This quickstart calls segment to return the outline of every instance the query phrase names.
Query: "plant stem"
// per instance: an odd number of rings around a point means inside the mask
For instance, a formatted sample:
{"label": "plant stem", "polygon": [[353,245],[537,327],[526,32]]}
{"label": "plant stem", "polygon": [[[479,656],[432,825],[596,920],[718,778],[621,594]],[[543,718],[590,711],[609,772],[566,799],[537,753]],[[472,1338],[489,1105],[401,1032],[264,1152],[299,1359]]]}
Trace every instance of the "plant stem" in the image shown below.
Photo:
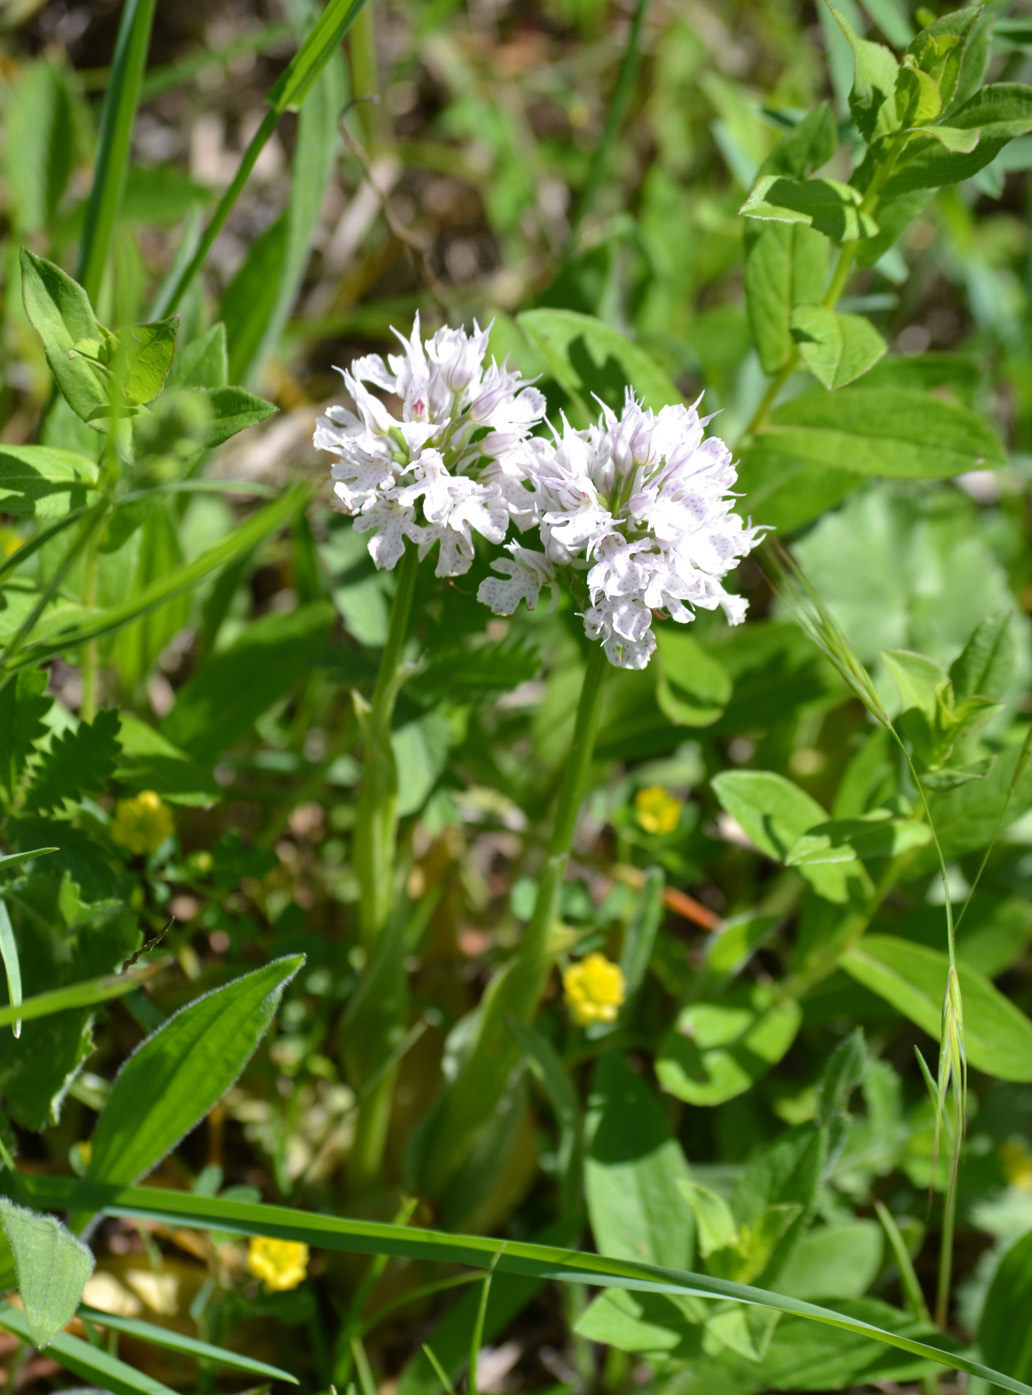
{"label": "plant stem", "polygon": [[386,924],[391,909],[397,817],[397,777],[390,732],[396,698],[405,675],[402,665],[402,654],[408,634],[418,566],[416,547],[407,542],[396,575],[396,584],[388,630],[370,710],[364,721],[363,766],[354,842],[354,865],[360,888],[360,933],[367,952],[371,954]]}
{"label": "plant stem", "polygon": [[610,666],[600,645],[592,647],[583,682],[569,759],[565,767],[555,816],[531,920],[514,957],[493,979],[480,1006],[456,1076],[446,1088],[429,1123],[423,1167],[425,1189],[438,1197],[454,1175],[479,1127],[489,1118],[503,1095],[519,1052],[507,1025],[510,1019],[528,1023],[533,1017],[554,957],[548,940],[557,916],[577,815],[587,787],[596,735],[601,717],[606,679]]}
{"label": "plant stem", "polygon": [[352,91],[358,104],[357,112],[362,131],[362,140],[367,152],[374,158],[381,153],[384,143],[384,114],[380,103],[380,88],[376,44],[375,10],[372,3],[367,3],[352,24],[348,45],[350,64]]}
{"label": "plant stem", "polygon": [[[82,646],[81,665],[82,692],[80,706],[80,719],[91,724],[96,716],[99,660],[97,639],[91,639]],[[98,547],[100,535],[99,529],[91,535],[86,547],[82,595],[82,603],[85,608],[91,609],[95,606],[98,574]]]}

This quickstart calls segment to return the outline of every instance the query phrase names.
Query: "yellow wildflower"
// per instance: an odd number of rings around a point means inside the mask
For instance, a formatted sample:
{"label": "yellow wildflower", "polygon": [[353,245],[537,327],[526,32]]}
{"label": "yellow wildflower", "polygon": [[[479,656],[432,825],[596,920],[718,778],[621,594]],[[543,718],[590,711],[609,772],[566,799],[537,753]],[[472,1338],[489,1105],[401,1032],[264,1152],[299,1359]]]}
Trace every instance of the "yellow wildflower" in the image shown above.
{"label": "yellow wildflower", "polygon": [[305,1279],[309,1261],[309,1247],[306,1243],[261,1237],[252,1237],[249,1243],[247,1266],[249,1274],[262,1280],[267,1291],[284,1291],[296,1288]]}
{"label": "yellow wildflower", "polygon": [[669,834],[676,830],[679,824],[682,805],[682,801],[673,796],[660,785],[640,789],[635,796],[635,807],[639,825],[646,833],[661,835]]}
{"label": "yellow wildflower", "polygon": [[112,840],[136,856],[155,851],[173,831],[174,825],[170,809],[155,792],[147,790],[132,798],[118,802],[110,830]]}
{"label": "yellow wildflower", "polygon": [[1007,1181],[1021,1191],[1032,1191],[1032,1154],[1022,1143],[1011,1140],[1002,1144],[999,1150],[1002,1168]]}
{"label": "yellow wildflower", "polygon": [[626,996],[626,983],[620,967],[597,951],[571,964],[563,973],[564,998],[574,1021],[578,1026],[586,1026],[594,1022],[613,1023]]}

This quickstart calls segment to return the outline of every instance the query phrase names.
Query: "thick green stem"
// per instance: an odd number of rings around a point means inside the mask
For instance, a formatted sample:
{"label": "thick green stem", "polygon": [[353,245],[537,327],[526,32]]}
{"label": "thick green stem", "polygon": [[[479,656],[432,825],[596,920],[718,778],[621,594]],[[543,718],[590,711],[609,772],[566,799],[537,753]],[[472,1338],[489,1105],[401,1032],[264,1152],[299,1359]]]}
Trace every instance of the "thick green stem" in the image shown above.
{"label": "thick green stem", "polygon": [[365,719],[363,766],[354,843],[354,866],[360,889],[360,933],[367,953],[371,953],[387,921],[392,901],[396,828],[397,775],[391,742],[391,724],[397,695],[404,677],[402,656],[409,629],[419,558],[414,547],[408,543],[398,569],[389,627],[371,707]]}
{"label": "thick green stem", "polygon": [[507,1024],[511,1020],[529,1022],[533,1017],[555,955],[548,940],[557,916],[577,815],[586,790],[609,666],[601,646],[592,648],[581,691],[569,760],[565,767],[555,817],[531,919],[514,958],[493,979],[478,1010],[476,1026],[456,1076],[441,1097],[429,1127],[422,1184],[431,1195],[440,1196],[468,1149],[472,1138],[502,1097],[519,1053]]}

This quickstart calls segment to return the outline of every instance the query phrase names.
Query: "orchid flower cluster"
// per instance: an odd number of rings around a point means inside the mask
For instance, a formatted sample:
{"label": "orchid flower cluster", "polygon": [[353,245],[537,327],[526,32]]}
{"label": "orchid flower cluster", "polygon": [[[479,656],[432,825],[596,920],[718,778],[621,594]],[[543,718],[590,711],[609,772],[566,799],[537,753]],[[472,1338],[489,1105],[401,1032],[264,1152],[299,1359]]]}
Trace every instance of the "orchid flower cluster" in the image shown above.
{"label": "orchid flower cluster", "polygon": [[[629,390],[620,416],[603,404],[600,419],[583,431],[566,422],[549,438],[532,433],[544,420],[546,402],[540,391],[505,364],[485,363],[489,330],[442,329],[423,343],[417,316],[410,340],[398,335],[404,354],[360,357],[342,375],[355,409],[331,406],[316,428],[315,445],[339,455],[332,468],[334,506],[354,516],[356,530],[370,533],[369,551],[377,567],[392,568],[401,558],[407,537],[423,557],[437,544],[437,576],[460,576],[473,565],[475,532],[496,546],[504,544],[511,524],[527,541],[510,540],[477,595],[497,615],[511,615],[522,601],[532,610],[544,591],[555,597],[564,585],[584,607],[580,613],[588,638],[600,641],[611,664],[630,669],[645,668],[656,646],[651,624],[655,611],[683,624],[694,618],[695,608],[721,608],[732,625],[744,619],[746,602],[721,584],[728,571],[755,546],[764,530],[734,514],[736,471],[727,445],[704,431],[711,418],[700,417],[696,405],[646,410]],[[401,418],[394,417],[365,384],[371,384],[401,399]]]}

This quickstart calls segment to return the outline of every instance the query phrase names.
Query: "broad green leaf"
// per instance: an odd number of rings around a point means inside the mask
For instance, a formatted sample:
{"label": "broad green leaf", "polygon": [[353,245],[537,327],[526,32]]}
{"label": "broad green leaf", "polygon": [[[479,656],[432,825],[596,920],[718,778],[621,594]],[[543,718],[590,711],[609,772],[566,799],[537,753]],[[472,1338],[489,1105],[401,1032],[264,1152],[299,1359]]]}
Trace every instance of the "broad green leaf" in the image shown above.
{"label": "broad green leaf", "polygon": [[864,316],[833,311],[819,305],[800,305],[791,314],[791,332],[804,363],[830,392],[864,375],[888,350],[883,338]]}
{"label": "broad green leaf", "polygon": [[58,517],[89,502],[97,483],[97,466],[93,461],[77,453],[43,446],[22,446],[0,445],[0,511],[16,515],[31,515],[41,518]]}
{"label": "broad green leaf", "polygon": [[688,1167],[680,1146],[670,1133],[658,1101],[643,1080],[615,1052],[601,1055],[593,1079],[587,1119],[587,1152],[585,1162],[585,1192],[593,1235],[599,1252],[612,1257],[678,1266],[690,1264],[694,1253],[694,1229],[691,1212],[679,1189],[679,1182],[688,1180]]}
{"label": "broad green leaf", "polygon": [[813,1229],[802,1238],[778,1277],[779,1288],[788,1293],[805,1299],[834,1300],[861,1298],[877,1278],[882,1265],[883,1233],[878,1223],[872,1220],[858,1219]]}
{"label": "broad green leaf", "polygon": [[318,602],[291,612],[269,614],[249,625],[231,646],[208,659],[179,691],[175,707],[164,723],[164,733],[174,744],[199,761],[214,761],[223,751],[249,732],[258,718],[289,691],[307,672],[307,664],[325,643],[332,620],[332,608],[328,602]]}
{"label": "broad green leaf", "polygon": [[121,718],[115,709],[106,709],[99,712],[92,723],[81,721],[75,729],[52,736],[50,750],[38,762],[26,795],[25,808],[34,812],[59,808],[65,800],[74,800],[83,794],[102,792],[113,774],[120,749],[118,735]]}
{"label": "broad green leaf", "polygon": [[169,1327],[129,1317],[113,1314],[82,1304],[77,1313],[82,1318],[109,1331],[121,1333],[151,1345],[231,1369],[241,1371],[270,1380],[280,1380],[297,1385],[298,1379],[288,1372],[248,1356],[191,1337],[176,1331]]}
{"label": "broad green leaf", "polygon": [[731,978],[742,970],[757,949],[767,940],[780,923],[780,916],[747,913],[724,921],[705,943],[704,972],[717,982]]}
{"label": "broad green leaf", "polygon": [[798,1003],[790,998],[780,999],[767,984],[737,984],[725,990],[719,1001],[697,1002],[683,1009],[674,1028],[662,1037],[656,1062],[656,1075],[664,1089],[691,1104],[711,1107],[741,1095],[783,1058],[794,1040],[803,1017]]}
{"label": "broad green leaf", "polygon": [[122,748],[115,773],[116,779],[136,790],[151,789],[172,804],[210,806],[218,801],[222,792],[209,767],[193,759],[162,735],[157,729],[127,713],[123,713],[120,739]]}
{"label": "broad green leaf", "polygon": [[910,1334],[916,1329],[899,1315],[890,1319],[904,1329],[894,1331],[878,1325],[890,1309],[855,1317],[781,1294],[703,1275],[537,1243],[467,1235],[348,1218],[220,1197],[214,1198],[156,1188],[101,1185],[94,1182],[23,1173],[22,1183],[28,1197],[39,1207],[97,1212],[197,1229],[217,1229],[233,1233],[295,1240],[336,1251],[403,1256],[408,1258],[469,1265],[475,1268],[634,1291],[732,1300],[775,1309],[893,1347],[925,1360],[981,1377],[1016,1395],[1032,1395],[1031,1387],[950,1349],[941,1334],[933,1334],[937,1346]]}
{"label": "broad green leaf", "polygon": [[[67,1370],[84,1378],[91,1388],[102,1390],[112,1395],[176,1395],[171,1389],[115,1357],[99,1347],[63,1332],[58,1332],[48,1346],[48,1356]],[[0,1327],[26,1341],[32,1340],[25,1314],[8,1304],[0,1304]]]}
{"label": "broad green leaf", "polygon": [[9,216],[17,232],[40,232],[51,227],[76,159],[75,111],[65,76],[54,60],[22,63],[10,83],[4,106],[3,172],[9,193]]}
{"label": "broad green leaf", "polygon": [[1012,613],[1002,611],[981,621],[974,631],[961,653],[950,667],[949,676],[958,702],[974,696],[980,696],[999,701],[1005,696],[1013,675],[1016,661],[1016,646]]}
{"label": "broad green leaf", "polygon": [[922,127],[939,115],[944,101],[934,77],[917,68],[905,65],[898,70],[895,93],[895,103],[899,124],[904,127]]}
{"label": "broad green leaf", "polygon": [[679,1362],[694,1362],[702,1356],[703,1324],[707,1311],[696,1299],[649,1293],[635,1293],[611,1289],[598,1296],[577,1319],[573,1329],[579,1336],[622,1351],[662,1354]]}
{"label": "broad green leaf", "polygon": [[[806,226],[749,220],[744,227],[745,245],[744,281],[750,330],[764,371],[773,375],[787,362],[792,350],[790,319],[794,306],[821,301],[827,280],[828,246],[825,237]],[[837,129],[830,106],[823,102],[782,139],[757,171],[760,176],[777,175],[800,177],[828,162],[837,147]]]}
{"label": "broad green leaf", "polygon": [[855,188],[830,178],[814,178],[808,179],[772,175],[760,177],[739,211],[740,215],[750,218],[810,226],[838,244],[876,235],[878,228],[872,217],[861,209],[861,195]]}
{"label": "broad green leaf", "polygon": [[[22,1003],[22,989],[20,965],[17,947],[6,904],[0,899],[0,958],[3,962],[10,1006],[16,1008]],[[44,850],[36,850],[35,853],[17,854],[13,857],[0,858],[0,868],[35,855]],[[17,1039],[21,1034],[21,1020],[16,1018],[12,1026],[13,1035]]]}
{"label": "broad green leaf", "polygon": [[519,326],[546,363],[549,372],[590,418],[597,417],[597,407],[592,398],[593,392],[615,410],[621,410],[627,386],[632,386],[640,399],[653,410],[683,401],[675,385],[641,348],[609,325],[590,316],[566,310],[539,309],[525,312],[517,317]]}
{"label": "broad green leaf", "polygon": [[798,866],[853,862],[857,860],[892,858],[913,848],[925,846],[931,841],[931,832],[927,824],[905,819],[891,817],[886,811],[875,811],[871,814],[849,819],[830,820],[814,826],[793,845],[786,858],[787,865]]}
{"label": "broad green leaf", "polygon": [[680,1180],[677,1186],[695,1216],[699,1252],[703,1258],[707,1258],[716,1251],[728,1248],[737,1242],[738,1234],[735,1219],[727,1202],[722,1196],[690,1180]]}
{"label": "broad green leaf", "polygon": [[204,449],[212,449],[243,430],[264,421],[277,410],[274,405],[240,387],[223,387],[188,389],[182,390],[197,393],[210,410],[210,417],[200,442]]}
{"label": "broad green leaf", "polygon": [[74,1316],[82,1295],[83,1287],[93,1271],[94,1261],[90,1250],[51,1215],[40,1215],[0,1197],[0,1222],[14,1255],[20,1296],[31,1341],[39,1349],[49,1346],[54,1337]]}
{"label": "broad green leaf", "polygon": [[1032,1232],[1028,1232],[1008,1249],[996,1271],[986,1297],[978,1329],[978,1348],[985,1359],[999,1365],[1018,1379],[1032,1380],[1032,1325],[1029,1321],[1029,1313],[1032,1308]]}
{"label": "broad green leaf", "polygon": [[905,650],[882,650],[882,658],[894,678],[900,697],[900,710],[904,712],[915,707],[929,718],[934,718],[937,708],[937,693],[948,681],[948,676],[941,666],[924,655]]}
{"label": "broad green leaf", "polygon": [[731,1206],[740,1227],[746,1235],[751,1230],[756,1237],[752,1245],[746,1244],[758,1282],[772,1287],[815,1214],[819,1187],[827,1159],[827,1129],[817,1124],[805,1123],[790,1129],[757,1149],[738,1178],[731,1199]]}
{"label": "broad green leaf", "polygon": [[[868,934],[857,948],[848,951],[839,962],[849,975],[889,1003],[937,1041],[940,1035],[943,1001],[949,964],[945,953],[895,937]],[[1032,1022],[983,975],[968,965],[960,964],[958,970],[964,1009],[964,1028],[967,1057],[971,1066],[1003,1080],[1032,1082]]]}
{"label": "broad green leaf", "polygon": [[774,772],[758,771],[727,771],[713,778],[712,787],[723,809],[734,818],[759,850],[778,862],[784,862],[790,850],[807,830],[826,820],[826,812],[814,799],[784,777]]}
{"label": "broad green leaf", "polygon": [[225,325],[220,322],[215,324],[207,331],[177,351],[168,379],[168,387],[173,388],[214,388],[225,387],[228,382],[228,357]]}
{"label": "broad green leaf", "polygon": [[785,531],[794,529],[839,503],[866,477],[943,478],[980,468],[1002,466],[1007,458],[997,438],[981,417],[963,406],[908,389],[870,388],[862,385],[843,388],[832,396],[821,390],[806,391],[776,409],[764,431],[750,442],[743,454],[737,479],[746,496],[745,508],[755,520]]}
{"label": "broad green leaf", "polygon": [[141,405],[150,402],[162,391],[174,358],[179,322],[179,316],[173,316],[155,322],[130,326],[119,332],[119,353],[124,356],[124,362],[119,365],[120,384],[127,403]]}
{"label": "broad green leaf", "polygon": [[884,46],[860,38],[841,12],[829,4],[836,21],[851,47],[854,58],[854,79],[849,98],[850,111],[863,138],[869,145],[898,129],[900,123],[897,113],[895,96],[899,65],[890,50]]}
{"label": "broad green leaf", "polygon": [[945,106],[949,105],[956,97],[968,46],[983,13],[983,6],[975,5],[945,14],[920,31],[907,47],[905,58],[933,80]]}
{"label": "broad green leaf", "polygon": [[889,198],[914,190],[939,187],[966,179],[990,163],[1010,140],[1032,131],[1032,88],[1016,83],[1002,83],[989,86],[976,93],[967,101],[950,111],[946,125],[953,131],[980,131],[980,136],[976,145],[969,151],[948,149],[932,137],[908,142],[893,173],[884,186],[884,197]]}
{"label": "broad green leaf", "polygon": [[303,956],[291,956],[277,960],[210,993],[181,1009],[140,1045],[119,1071],[94,1131],[88,1177],[105,1181],[132,1182],[151,1169],[204,1117],[236,1080],[267,1030],[285,986],[301,967]]}
{"label": "broad green leaf", "polygon": [[708,726],[721,715],[731,695],[732,682],[713,652],[680,627],[661,627],[657,636],[657,662],[659,670],[656,697],[660,709],[676,726]]}
{"label": "broad green leaf", "polygon": [[[27,316],[42,341],[47,361],[61,393],[77,416],[91,425],[99,416],[106,417],[108,397],[98,373],[75,349],[77,342],[86,340],[100,341],[100,330],[86,293],[81,286],[54,264],[23,248],[20,254],[23,299]],[[104,423],[98,422],[96,429],[104,429]]]}

